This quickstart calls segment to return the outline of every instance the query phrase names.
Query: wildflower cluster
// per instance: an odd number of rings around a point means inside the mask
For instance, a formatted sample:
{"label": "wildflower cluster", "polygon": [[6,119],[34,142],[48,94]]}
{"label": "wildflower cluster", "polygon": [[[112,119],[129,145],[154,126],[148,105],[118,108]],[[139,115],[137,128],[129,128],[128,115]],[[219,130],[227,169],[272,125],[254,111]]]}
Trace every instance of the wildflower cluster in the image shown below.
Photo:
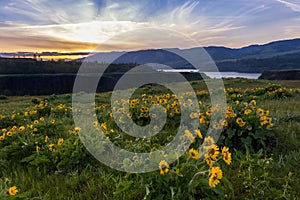
{"label": "wildflower cluster", "polygon": [[77,149],[79,138],[76,135],[80,132],[80,127],[76,127],[72,128],[72,124],[63,122],[69,115],[70,117],[71,109],[69,105],[60,103],[52,105],[47,99],[42,99],[36,98],[32,100],[33,105],[28,107],[22,112],[18,112],[14,111],[8,114],[1,114],[0,125],[0,147],[4,156],[3,158],[8,158],[13,162],[20,163],[31,166],[39,167],[46,167],[50,170],[56,170],[61,169],[68,170],[68,168],[72,168],[72,163],[76,163],[81,157],[86,155],[86,153],[77,157],[74,154],[74,162],[65,161],[70,159],[69,150],[82,152],[82,149]]}
{"label": "wildflower cluster", "polygon": [[[222,130],[221,136],[217,144],[225,145],[231,148],[235,148],[241,150],[245,150],[245,148],[249,148],[252,151],[257,151],[263,148],[264,150],[266,147],[266,143],[271,140],[273,136],[271,128],[274,126],[274,122],[270,114],[269,110],[265,110],[257,106],[257,101],[253,99],[248,101],[238,101],[230,102],[227,107],[225,111],[225,118],[213,123],[212,126],[215,130]],[[203,110],[207,109],[207,111],[200,114],[200,119],[199,119],[201,131],[206,132],[211,124],[211,115],[215,112],[221,112],[220,109],[216,108],[209,107],[209,108],[202,107]]]}
{"label": "wildflower cluster", "polygon": [[12,180],[11,179],[6,177],[7,178],[0,179],[0,199],[23,199],[23,197],[26,197],[26,193],[24,193],[20,192],[20,190],[17,186],[12,184]]}
{"label": "wildflower cluster", "polygon": [[[260,98],[280,98],[285,96],[292,95],[292,91],[273,85],[267,87],[242,90],[229,88],[225,91],[228,98],[228,106],[223,109],[219,105],[211,106],[207,103],[205,98],[209,95],[207,91],[196,91],[197,101],[193,101],[190,93],[174,94],[170,91],[159,92],[147,91],[133,94],[129,100],[119,99],[109,104],[103,103],[103,99],[94,105],[96,113],[92,110],[86,110],[90,114],[94,114],[97,119],[90,124],[91,129],[96,132],[100,131],[104,133],[106,141],[110,141],[121,148],[133,152],[153,152],[162,148],[174,139],[181,122],[181,118],[185,113],[181,110],[186,109],[188,114],[184,120],[188,122],[183,131],[181,141],[192,143],[185,155],[173,164],[168,163],[166,159],[156,161],[159,171],[156,178],[165,186],[166,180],[170,180],[170,184],[183,182],[190,190],[201,191],[206,195],[198,197],[205,198],[208,190],[221,190],[226,181],[225,173],[221,170],[232,162],[232,155],[229,149],[245,150],[247,148],[254,152],[263,149],[267,149],[273,136],[272,128],[277,125],[269,110],[260,106]],[[53,100],[36,98],[32,100],[33,104],[22,111],[14,111],[0,114],[0,149],[4,159],[26,166],[32,166],[38,169],[45,169],[49,172],[82,169],[82,165],[94,164],[95,160],[87,151],[81,142],[78,136],[85,128],[74,126],[71,113],[72,109],[69,104],[63,102],[65,97],[53,97]],[[123,124],[126,129],[131,130],[126,121],[131,120],[140,126],[145,126],[154,121],[160,122],[163,116],[151,112],[151,106],[160,105],[163,113],[167,117],[165,125],[160,131],[158,126],[153,126],[153,131],[160,133],[148,138],[136,138],[126,134],[117,124]],[[221,135],[218,141],[206,134],[209,128],[220,131]],[[18,194],[20,189],[12,185],[5,189],[6,192],[10,190],[7,194]],[[137,163],[124,160],[119,166],[134,165]],[[198,127],[191,129],[191,122],[197,122]],[[201,182],[205,182],[209,189],[202,187]],[[192,109],[194,105],[200,106],[198,111]],[[197,177],[202,181],[197,182]],[[213,116],[217,116],[213,122]]]}
{"label": "wildflower cluster", "polygon": [[262,98],[274,99],[279,98],[291,97],[295,92],[295,90],[286,88],[276,84],[270,84],[265,87],[247,88],[244,89],[240,88],[227,88],[226,91],[226,95],[229,100],[237,101],[236,100],[242,101],[240,100],[242,100],[246,101],[251,99]]}
{"label": "wildflower cluster", "polygon": [[202,151],[204,148],[204,158],[206,163],[209,167],[209,175],[210,175],[209,179],[209,183],[210,187],[216,187],[216,185],[220,183],[220,179],[222,178],[222,171],[220,167],[221,166],[215,166],[221,156],[223,160],[227,165],[230,165],[232,160],[231,153],[229,152],[229,148],[225,146],[221,149],[221,154],[219,148],[212,137],[209,136],[204,139],[203,146],[204,144]]}
{"label": "wildflower cluster", "polygon": [[[228,165],[230,165],[232,161],[232,157],[228,147],[224,146],[221,150],[221,153],[218,146],[212,137],[208,135],[203,141],[202,145],[199,149],[191,147],[188,152],[189,157],[197,161],[196,166],[204,170],[196,173],[197,174],[206,174],[209,176],[208,181],[209,186],[212,188],[216,187],[220,182],[223,176],[222,171],[218,163],[221,159]],[[170,167],[168,163],[164,160],[159,163],[160,175],[164,175],[170,172]],[[192,133],[186,130],[185,132],[192,141],[190,142],[194,143],[198,140],[203,139],[203,137],[200,131],[196,129],[197,137],[194,137]],[[208,169],[203,168],[203,162],[199,163],[203,158]],[[193,180],[190,181],[193,182]]]}

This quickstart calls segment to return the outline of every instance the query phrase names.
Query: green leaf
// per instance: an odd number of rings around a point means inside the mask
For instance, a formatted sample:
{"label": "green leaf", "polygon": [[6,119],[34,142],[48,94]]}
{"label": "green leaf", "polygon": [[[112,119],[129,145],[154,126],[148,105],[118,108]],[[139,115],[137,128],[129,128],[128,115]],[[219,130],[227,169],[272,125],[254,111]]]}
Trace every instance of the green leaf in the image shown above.
{"label": "green leaf", "polygon": [[38,157],[37,158],[30,162],[30,164],[34,166],[38,166],[44,164],[51,162],[50,161],[47,156],[43,155]]}
{"label": "green leaf", "polygon": [[216,186],[216,187],[211,190],[216,193],[218,195],[224,197],[224,192],[221,186],[219,185]]}
{"label": "green leaf", "polygon": [[221,180],[222,182],[225,186],[226,187],[233,193],[234,193],[233,187],[231,182],[225,177],[223,176]]}
{"label": "green leaf", "polygon": [[177,176],[181,177],[185,177],[184,176],[180,171],[178,168],[177,168],[175,172]]}
{"label": "green leaf", "polygon": [[225,141],[225,146],[231,147],[232,145],[231,139],[230,138],[226,138]]}
{"label": "green leaf", "polygon": [[253,137],[255,138],[253,139],[264,139],[265,137],[265,133],[262,131],[256,131]]}
{"label": "green leaf", "polygon": [[10,196],[6,199],[9,200],[22,200],[29,199],[27,198],[28,194],[27,192],[22,192],[24,193],[18,193],[18,194],[14,196]]}
{"label": "green leaf", "polygon": [[35,153],[31,155],[22,159],[20,162],[23,163],[28,163],[32,161],[36,158],[37,154]]}
{"label": "green leaf", "polygon": [[228,138],[230,139],[234,136],[235,130],[234,128],[234,130],[230,129],[227,130]]}
{"label": "green leaf", "polygon": [[243,132],[242,131],[238,131],[237,135],[240,136],[242,136]]}
{"label": "green leaf", "polygon": [[241,138],[241,141],[249,147],[251,146],[252,138],[251,137],[247,137],[245,138]]}
{"label": "green leaf", "polygon": [[116,195],[120,194],[125,191],[129,189],[133,182],[131,181],[124,181],[122,182],[118,185],[118,186],[116,190],[113,194]]}
{"label": "green leaf", "polygon": [[205,188],[205,187],[208,188],[209,186],[207,178],[197,178],[193,180],[192,184],[190,184],[191,189],[195,188],[199,186]]}

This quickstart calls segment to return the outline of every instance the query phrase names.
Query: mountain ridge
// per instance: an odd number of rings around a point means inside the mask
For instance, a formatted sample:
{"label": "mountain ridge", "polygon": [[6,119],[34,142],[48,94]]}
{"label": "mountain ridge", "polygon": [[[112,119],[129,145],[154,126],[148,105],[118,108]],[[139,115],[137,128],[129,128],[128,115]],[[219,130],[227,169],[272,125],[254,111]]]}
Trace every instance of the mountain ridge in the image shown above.
{"label": "mountain ridge", "polygon": [[[184,55],[188,55],[197,59],[198,53],[203,52],[207,53],[212,59],[217,66],[219,71],[229,71],[253,73],[261,73],[266,70],[277,70],[300,69],[300,38],[274,41],[264,44],[255,44],[239,48],[232,48],[221,46],[213,46],[195,47],[183,49],[177,48],[152,49],[138,50],[134,51],[94,52],[94,54],[88,54],[89,56],[74,60],[71,62],[83,62],[85,61],[102,63],[125,64],[139,64],[158,63],[159,65],[152,66],[155,69],[160,69],[164,66],[168,66],[175,69],[195,69],[191,63],[184,59]],[[43,52],[48,56],[52,54],[55,55],[61,55],[56,52]],[[1,53],[0,55],[7,55],[11,56],[14,54],[8,53],[9,54]],[[35,53],[32,53],[33,57],[38,57],[39,55]],[[74,52],[73,55],[81,54],[83,53]],[[203,56],[203,58],[208,60],[209,56]],[[25,52],[27,56],[31,56],[29,52]],[[24,52],[20,52],[19,56],[25,53]],[[210,71],[211,69],[201,68],[206,70]],[[68,55],[72,55],[72,53],[68,53]]]}
{"label": "mountain ridge", "polygon": [[[232,71],[254,73],[261,72],[265,70],[282,69],[299,69],[300,65],[298,65],[300,56],[300,38],[275,41],[260,45],[256,44],[240,48],[230,48],[222,46],[218,46],[196,47],[184,49],[175,48],[151,49],[123,52],[108,52],[96,53],[95,59],[92,57],[88,57],[86,61],[96,61],[100,63],[112,63],[119,64],[134,63],[139,64],[154,63],[158,63],[169,66],[175,69],[193,69],[194,67],[184,59],[178,55],[191,55],[195,57],[199,51],[205,50],[216,64],[220,71]],[[86,59],[82,59],[78,61],[83,61]],[[289,61],[285,58],[291,59]]]}

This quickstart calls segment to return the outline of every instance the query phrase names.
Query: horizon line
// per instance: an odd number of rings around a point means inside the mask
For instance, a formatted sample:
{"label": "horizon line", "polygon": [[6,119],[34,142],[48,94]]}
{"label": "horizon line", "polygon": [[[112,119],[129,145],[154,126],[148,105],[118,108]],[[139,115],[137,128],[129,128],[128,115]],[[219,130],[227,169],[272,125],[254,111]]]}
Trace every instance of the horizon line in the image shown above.
{"label": "horizon line", "polygon": [[223,45],[214,45],[202,46],[198,46],[187,48],[178,48],[174,47],[156,48],[140,49],[112,51],[60,51],[46,51],[48,50],[38,52],[36,51],[25,51],[5,52],[6,51],[0,52],[0,57],[3,56],[10,56],[8,57],[15,56],[31,56],[29,57],[35,56],[39,57],[40,56],[51,56],[56,57],[63,56],[83,56],[98,53],[108,53],[133,52],[147,50],[156,50],[173,49],[186,50],[196,48],[208,48],[212,47],[221,48],[225,48],[229,49],[236,50],[253,46],[263,46],[271,44],[277,42],[287,41],[298,40],[300,39],[300,37],[296,37],[294,38],[290,38],[275,40],[263,43],[256,43],[238,47],[230,47]]}

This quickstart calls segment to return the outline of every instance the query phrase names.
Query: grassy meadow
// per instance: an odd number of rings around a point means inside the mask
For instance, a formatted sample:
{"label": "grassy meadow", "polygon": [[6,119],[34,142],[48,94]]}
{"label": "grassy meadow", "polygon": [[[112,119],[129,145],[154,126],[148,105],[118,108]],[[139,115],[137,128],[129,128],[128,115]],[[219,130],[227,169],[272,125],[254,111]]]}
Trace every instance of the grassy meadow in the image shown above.
{"label": "grassy meadow", "polygon": [[[189,199],[300,199],[300,81],[278,81],[235,79],[225,79],[224,84],[226,89],[227,103],[225,110],[217,106],[211,107],[209,94],[203,81],[192,81],[191,84],[198,98],[198,102],[187,101],[184,105],[179,105],[179,99],[190,94],[174,94],[165,88],[154,85],[148,85],[135,91],[130,100],[121,99],[110,106],[110,92],[96,94],[95,110],[98,120],[91,123],[92,131],[102,130],[106,138],[118,146],[133,152],[150,152],[161,148],[172,140],[177,132],[181,116],[180,106],[188,108],[197,102],[201,111],[189,113],[190,120],[199,124],[198,129],[185,128],[183,142],[191,142],[190,149],[173,163],[168,163],[164,160],[157,160],[158,170],[146,173],[128,173],[115,170],[99,162],[86,150],[79,137],[81,127],[75,127],[72,114],[72,94],[41,96],[0,96],[0,199],[110,199]],[[142,127],[149,124],[151,120],[160,120],[159,116],[152,115],[149,111],[150,107],[157,104],[162,105],[167,116],[166,124],[158,134],[150,138],[141,138],[137,139],[122,132],[113,119],[112,110],[123,114]],[[216,130],[222,130],[222,134],[218,141],[206,135],[209,126]],[[134,162],[125,159],[117,165],[128,168],[135,167],[139,161]],[[225,118],[218,121],[209,122],[214,113],[225,113]],[[126,106],[130,107],[128,113],[124,111]],[[119,118],[120,124],[125,119]],[[116,109],[117,105],[123,108]]]}

